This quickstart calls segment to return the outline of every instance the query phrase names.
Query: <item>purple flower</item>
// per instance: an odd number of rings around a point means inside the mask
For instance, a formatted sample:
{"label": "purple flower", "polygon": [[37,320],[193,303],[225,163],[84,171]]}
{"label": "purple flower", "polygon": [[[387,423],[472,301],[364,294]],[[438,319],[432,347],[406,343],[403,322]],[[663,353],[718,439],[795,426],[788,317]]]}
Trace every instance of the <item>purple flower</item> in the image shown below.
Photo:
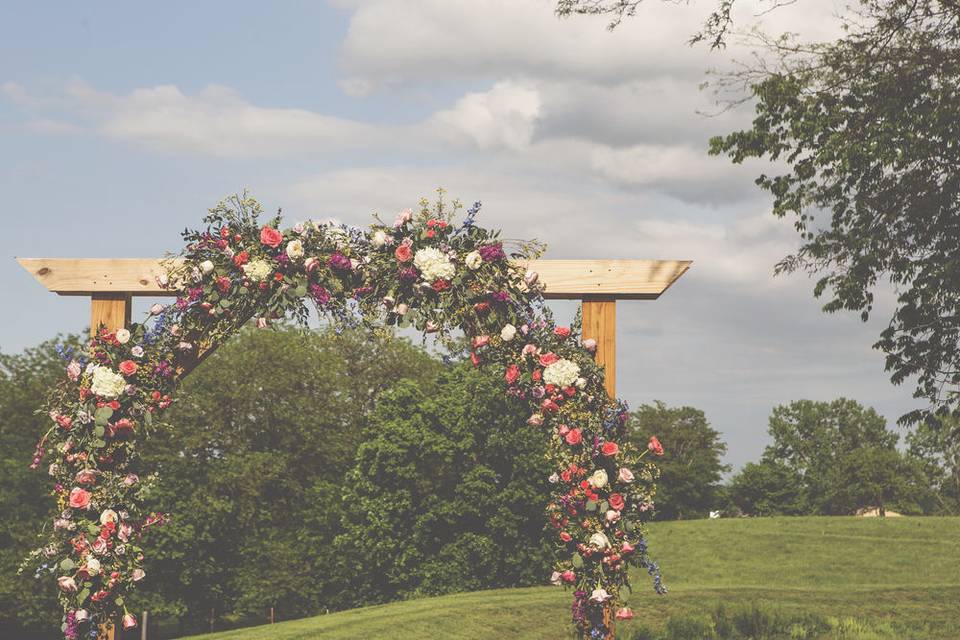
{"label": "purple flower", "polygon": [[164,361],[160,361],[154,369],[154,374],[163,377],[169,377],[173,374],[173,370],[168,361],[162,360]]}
{"label": "purple flower", "polygon": [[490,298],[495,301],[500,302],[507,302],[510,298],[510,294],[506,291],[497,291],[499,292],[494,292],[490,294]]}
{"label": "purple flower", "polygon": [[350,259],[338,252],[331,254],[329,260],[329,264],[331,268],[347,271],[352,270],[352,264]]}
{"label": "purple flower", "polygon": [[317,284],[310,284],[310,295],[318,305],[323,306],[329,302],[330,298],[329,292],[323,287]]}
{"label": "purple flower", "polygon": [[399,277],[401,281],[409,282],[414,281],[418,278],[418,274],[417,270],[413,267],[404,267],[399,270]]}
{"label": "purple flower", "polygon": [[497,243],[481,246],[478,250],[484,262],[491,262],[504,259],[506,257],[502,247],[502,243]]}

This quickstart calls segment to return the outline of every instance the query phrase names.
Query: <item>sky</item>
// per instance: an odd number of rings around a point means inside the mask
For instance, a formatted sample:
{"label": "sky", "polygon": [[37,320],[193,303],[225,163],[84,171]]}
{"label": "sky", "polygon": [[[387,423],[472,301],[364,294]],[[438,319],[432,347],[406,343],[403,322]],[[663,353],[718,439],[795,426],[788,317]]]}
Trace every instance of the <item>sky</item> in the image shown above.
{"label": "sky", "polygon": [[[506,238],[536,238],[548,244],[547,258],[690,259],[694,266],[660,300],[618,302],[617,393],[634,406],[656,400],[701,408],[728,444],[727,462],[736,467],[758,458],[767,442],[767,419],[773,407],[796,399],[830,400],[843,395],[875,408],[891,422],[915,405],[908,388],[893,387],[884,372],[882,354],[871,349],[893,308],[891,292],[880,290],[874,318],[863,324],[855,314],[822,314],[807,275],[772,276],[775,263],[799,245],[792,223],[772,216],[769,198],[752,183],[758,173],[776,169],[761,161],[739,166],[706,154],[708,138],[750,124],[751,105],[719,113],[712,93],[700,88],[709,69],[726,69],[750,53],[740,45],[718,52],[685,44],[711,8],[710,0],[679,4],[649,1],[612,33],[603,18],[557,19],[548,0],[335,0],[320,2],[15,3],[0,3],[0,278],[6,301],[0,317],[0,351],[16,352],[58,334],[83,330],[89,314],[87,300],[51,295],[18,266],[14,257],[152,257],[179,250],[181,229],[198,226],[207,208],[225,196],[248,188],[269,210],[281,208],[288,222],[332,217],[362,226],[374,212],[389,216],[441,186],[463,202],[483,201],[481,224],[502,229]],[[764,5],[741,1],[737,25],[758,24],[772,32],[797,31],[814,40],[836,33],[838,1],[810,0],[763,15]],[[558,303],[558,321],[572,316],[573,304]]]}

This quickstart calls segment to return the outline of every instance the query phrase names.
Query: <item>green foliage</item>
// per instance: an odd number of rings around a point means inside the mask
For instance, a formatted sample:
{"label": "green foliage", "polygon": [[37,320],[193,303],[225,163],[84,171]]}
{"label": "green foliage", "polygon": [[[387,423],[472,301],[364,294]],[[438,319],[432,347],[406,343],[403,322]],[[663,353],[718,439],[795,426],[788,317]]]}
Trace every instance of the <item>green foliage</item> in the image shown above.
{"label": "green foliage", "polygon": [[723,473],[730,469],[721,462],[727,448],[719,433],[711,427],[702,411],[688,406],[671,408],[658,400],[652,405],[642,405],[631,414],[629,438],[641,448],[645,448],[651,436],[657,436],[666,451],[657,461],[660,472],[656,501],[658,519],[673,519],[705,517],[710,510],[718,508],[720,500],[720,481]]}
{"label": "green foliage", "polygon": [[[773,196],[773,214],[792,218],[803,244],[778,265],[778,272],[804,271],[820,275],[813,293],[827,296],[824,311],[854,310],[866,320],[873,309],[876,285],[889,280],[898,292],[896,311],[875,346],[886,354],[886,367],[894,384],[916,378],[915,395],[943,411],[960,404],[960,218],[960,146],[950,142],[960,137],[960,6],[948,0],[860,0],[857,13],[845,22],[845,35],[833,42],[811,45],[771,37],[770,49],[775,61],[745,72],[734,81],[750,83],[757,113],[750,128],[710,140],[710,153],[728,155],[736,164],[752,156],[778,162],[783,172],[757,177],[757,184]],[[910,423],[922,418],[927,411],[917,410],[901,418]]]}
{"label": "green foliage", "polygon": [[768,460],[757,463],[748,463],[731,478],[727,490],[727,495],[732,507],[732,512],[758,516],[801,515],[809,512],[803,485],[803,479],[797,472],[780,462]]}
{"label": "green foliage", "polygon": [[5,515],[0,521],[0,636],[6,637],[3,630],[24,628],[39,633],[59,630],[58,607],[55,596],[38,581],[18,579],[16,573],[17,567],[29,551],[37,545],[37,525],[47,517],[47,493],[44,471],[29,471],[30,455],[38,438],[50,425],[50,417],[35,412],[49,389],[63,374],[65,365],[53,348],[61,342],[68,347],[78,348],[81,344],[75,336],[48,341],[19,354],[0,354],[0,476],[3,488],[0,492],[0,508]]}
{"label": "green foliage", "polygon": [[918,424],[915,430],[907,436],[910,456],[920,465],[925,475],[930,479],[936,503],[935,512],[942,514],[960,514],[960,419],[954,415],[928,420]]}
{"label": "green foliage", "polygon": [[490,587],[541,583],[549,572],[552,556],[543,527],[543,506],[548,498],[546,443],[528,434],[522,403],[497,392],[502,384],[501,378],[461,365],[441,375],[434,393],[426,393],[412,384],[403,384],[383,397],[370,422],[370,439],[359,447],[356,464],[345,487],[345,502],[352,517],[344,520],[344,534],[337,539],[337,547],[355,574],[348,603],[356,604],[357,592],[368,602]]}

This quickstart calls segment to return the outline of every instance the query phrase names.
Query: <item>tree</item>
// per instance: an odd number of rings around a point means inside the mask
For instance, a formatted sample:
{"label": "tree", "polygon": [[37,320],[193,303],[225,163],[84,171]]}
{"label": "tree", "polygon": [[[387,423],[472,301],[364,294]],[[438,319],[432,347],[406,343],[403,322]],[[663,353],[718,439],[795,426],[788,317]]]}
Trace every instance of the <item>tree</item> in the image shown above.
{"label": "tree", "polygon": [[336,546],[342,561],[350,565],[353,578],[345,598],[361,597],[384,601],[418,595],[542,583],[550,569],[552,537],[545,531],[543,513],[549,494],[545,439],[530,437],[523,403],[502,393],[502,377],[460,364],[440,376],[436,390],[429,394],[412,384],[402,384],[382,398],[371,420],[370,439],[361,445],[345,486],[345,504],[349,513]]}
{"label": "tree", "polygon": [[954,515],[960,514],[960,420],[955,414],[926,420],[917,425],[914,431],[907,436],[908,452],[921,466],[930,483],[937,504],[936,511],[943,514]]}
{"label": "tree", "polygon": [[688,406],[671,408],[658,400],[652,405],[642,405],[631,414],[630,439],[645,448],[651,436],[658,436],[666,453],[656,461],[661,472],[657,495],[657,517],[661,519],[677,519],[703,517],[718,506],[721,476],[730,468],[721,462],[727,448],[719,433],[711,427],[702,411]]}
{"label": "tree", "polygon": [[67,350],[81,346],[78,337],[71,336],[62,340],[46,341],[19,354],[0,354],[0,484],[0,508],[5,515],[0,521],[0,638],[24,638],[51,637],[59,632],[60,608],[54,596],[39,580],[32,584],[17,575],[17,569],[23,559],[37,544],[36,534],[42,522],[46,521],[48,507],[47,486],[44,475],[45,464],[38,470],[29,469],[31,454],[38,439],[51,425],[49,416],[36,413],[36,409],[52,385],[64,375],[66,363],[58,354],[56,348]]}
{"label": "tree", "polygon": [[775,65],[745,70],[737,79],[747,84],[757,112],[751,128],[711,139],[710,153],[728,155],[736,164],[751,156],[779,162],[786,170],[757,178],[757,184],[773,196],[773,214],[792,218],[802,241],[799,250],[778,263],[776,273],[803,271],[820,276],[813,291],[816,297],[827,295],[824,311],[853,310],[866,320],[872,312],[876,287],[887,280],[898,290],[897,308],[875,347],[886,353],[886,366],[895,385],[916,377],[915,397],[927,400],[929,408],[910,412],[901,420],[915,423],[931,410],[948,411],[960,403],[960,286],[960,150],[960,45],[960,6],[954,0],[861,0],[857,14],[845,20],[846,34],[834,42],[807,45],[783,38],[765,40]]}
{"label": "tree", "polygon": [[[824,311],[855,310],[865,322],[872,312],[877,288],[892,285],[898,294],[896,308],[874,347],[883,351],[893,384],[915,379],[914,396],[927,404],[900,417],[905,425],[960,408],[960,172],[960,90],[960,4],[955,0],[858,0],[841,19],[844,35],[831,42],[805,42],[790,34],[766,34],[754,28],[746,37],[758,50],[753,62],[720,79],[716,88],[729,107],[752,101],[757,112],[750,128],[711,138],[710,154],[727,156],[736,164],[748,158],[765,158],[775,163],[773,172],[760,174],[755,183],[773,196],[773,215],[792,219],[801,239],[799,249],[776,264],[776,273],[804,272],[817,276],[814,297],[825,297]],[[612,16],[611,28],[635,13],[642,0],[559,0],[558,15],[599,14]],[[715,0],[714,9],[692,42],[706,40],[719,49],[732,34],[734,0]],[[768,0],[769,10],[793,2]]]}
{"label": "tree", "polygon": [[920,514],[929,496],[929,487],[919,465],[895,449],[876,446],[866,446],[849,451],[840,456],[830,475],[831,481],[826,497],[828,511],[834,513],[854,513],[864,507],[875,507],[881,517],[886,516],[886,507],[895,502],[897,510]]}
{"label": "tree", "polygon": [[145,593],[140,596],[153,612],[182,619],[185,626],[197,628],[213,609],[237,619],[264,616],[271,606],[279,606],[279,615],[289,618],[335,607],[346,577],[332,570],[337,565],[331,543],[340,532],[342,483],[367,427],[367,419],[381,394],[406,380],[428,388],[441,365],[425,352],[387,334],[307,332],[284,327],[277,331],[246,330],[211,356],[185,380],[176,403],[164,417],[173,427],[158,432],[144,442],[145,466],[161,473],[154,504],[159,512],[176,511],[176,519],[155,531],[151,542],[156,551]]}
{"label": "tree", "polygon": [[732,477],[727,488],[727,496],[733,511],[752,516],[801,515],[808,512],[808,506],[801,476],[787,465],[780,462],[767,460],[757,463],[748,463]]}

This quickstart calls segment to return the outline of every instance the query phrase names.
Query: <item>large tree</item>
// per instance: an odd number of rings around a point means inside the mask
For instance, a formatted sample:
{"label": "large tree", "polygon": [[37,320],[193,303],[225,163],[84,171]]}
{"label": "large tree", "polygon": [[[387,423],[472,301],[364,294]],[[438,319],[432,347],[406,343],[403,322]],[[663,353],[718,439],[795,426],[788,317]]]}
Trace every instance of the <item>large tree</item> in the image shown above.
{"label": "large tree", "polygon": [[658,436],[666,452],[657,461],[661,474],[657,494],[657,518],[662,519],[676,519],[705,517],[709,511],[717,509],[720,503],[720,483],[722,474],[730,468],[722,462],[727,447],[719,432],[711,427],[703,411],[689,406],[669,407],[659,400],[653,404],[643,405],[631,413],[629,438],[642,447],[646,447],[651,436]]}
{"label": "large tree", "polygon": [[909,454],[919,462],[930,481],[931,488],[936,500],[936,512],[949,515],[960,515],[960,418],[954,415],[922,421],[907,437]]}
{"label": "large tree", "polygon": [[[956,0],[858,0],[842,17],[842,36],[830,42],[806,42],[786,34],[750,33],[759,55],[744,68],[720,81],[721,90],[733,88],[730,103],[753,102],[757,114],[749,128],[711,139],[710,153],[727,155],[736,164],[748,158],[768,158],[772,170],[757,177],[756,184],[773,196],[773,214],[792,220],[800,238],[799,248],[776,266],[777,273],[802,271],[817,276],[814,295],[825,298],[824,311],[855,310],[865,321],[872,312],[877,291],[893,289],[897,297],[895,311],[874,346],[886,354],[886,367],[894,383],[915,382],[914,395],[924,403],[900,419],[909,424],[934,413],[946,413],[960,407],[960,143],[960,3]],[[637,11],[640,0],[559,0],[559,14],[598,13],[611,16],[614,24]],[[707,24],[693,37],[719,47],[732,36],[734,0],[715,0]],[[768,0],[769,8],[794,2]]]}

